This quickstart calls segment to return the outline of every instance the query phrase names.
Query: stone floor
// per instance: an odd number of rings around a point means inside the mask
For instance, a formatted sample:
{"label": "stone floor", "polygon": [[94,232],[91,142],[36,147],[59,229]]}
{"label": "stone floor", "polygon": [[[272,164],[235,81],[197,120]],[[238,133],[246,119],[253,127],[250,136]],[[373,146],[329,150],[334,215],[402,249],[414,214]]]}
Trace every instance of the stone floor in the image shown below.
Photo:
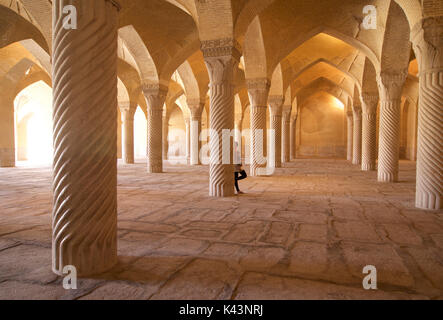
{"label": "stone floor", "polygon": [[[51,273],[51,171],[47,168],[28,168],[0,169],[0,299],[301,299],[443,299],[443,212],[428,212],[414,209],[415,163],[401,161],[401,182],[394,184],[376,183],[376,172],[363,172],[343,160],[297,160],[276,171],[273,177],[249,178],[239,184],[246,194],[225,199],[207,197],[208,167],[166,166],[165,174],[147,174],[143,162],[133,165],[119,165],[118,210],[119,244],[119,263],[108,273],[92,279],[79,279],[77,290],[64,290],[61,278]],[[362,269],[366,264],[377,267],[378,290],[362,289]]]}

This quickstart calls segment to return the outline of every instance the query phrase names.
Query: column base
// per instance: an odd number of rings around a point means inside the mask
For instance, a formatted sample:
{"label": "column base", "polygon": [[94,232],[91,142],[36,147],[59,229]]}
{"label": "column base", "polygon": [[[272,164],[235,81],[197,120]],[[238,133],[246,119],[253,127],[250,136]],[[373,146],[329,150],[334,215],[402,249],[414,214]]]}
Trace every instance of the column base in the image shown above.
{"label": "column base", "polygon": [[15,161],[4,161],[0,160],[0,168],[12,168],[16,166],[15,163]]}
{"label": "column base", "polygon": [[267,167],[258,167],[250,170],[250,176],[261,177],[267,177],[271,175],[275,172],[275,167],[269,166],[265,166]]}
{"label": "column base", "polygon": [[262,174],[267,171],[266,168],[267,167],[262,167],[252,168],[251,166],[250,171],[250,175],[251,177],[256,176],[262,176],[266,174]]}
{"label": "column base", "polygon": [[395,173],[378,171],[378,182],[390,183],[397,182],[398,180],[398,174]]}
{"label": "column base", "polygon": [[124,163],[127,164],[134,164],[135,163],[134,159],[124,159]]}
{"label": "column base", "polygon": [[209,191],[209,196],[214,197],[230,197],[235,195],[234,192],[234,188],[231,189],[233,190],[228,190],[227,188],[215,186],[210,186]]}
{"label": "column base", "polygon": [[363,163],[361,164],[362,166],[362,171],[375,171],[376,169],[375,164],[369,163]]}
{"label": "column base", "polygon": [[416,199],[415,206],[418,208],[426,210],[442,210],[441,195],[438,195],[428,192],[417,190],[416,193]]}
{"label": "column base", "polygon": [[15,162],[15,149],[9,148],[1,149],[0,147],[0,167],[6,168],[15,167],[16,163]]}
{"label": "column base", "polygon": [[162,165],[148,164],[148,167],[147,172],[150,173],[163,173],[163,170]]}
{"label": "column base", "polygon": [[[83,266],[77,266],[78,264],[72,262],[63,266],[60,266],[61,270],[57,269],[53,264],[52,269],[53,273],[59,276],[66,276],[68,273],[63,273],[63,268],[67,265],[71,265],[75,267],[77,272],[77,277],[88,277],[102,274],[110,270],[116,265],[118,261],[116,252],[111,257],[107,256],[106,261],[99,266],[95,260],[92,264],[91,261],[92,259],[87,259],[84,264],[82,263]],[[99,254],[95,256],[102,256]],[[94,268],[90,268],[91,265]]]}
{"label": "column base", "polygon": [[209,192],[209,196],[216,197],[227,197],[234,196],[234,171],[233,165],[219,164],[210,165],[210,171]]}

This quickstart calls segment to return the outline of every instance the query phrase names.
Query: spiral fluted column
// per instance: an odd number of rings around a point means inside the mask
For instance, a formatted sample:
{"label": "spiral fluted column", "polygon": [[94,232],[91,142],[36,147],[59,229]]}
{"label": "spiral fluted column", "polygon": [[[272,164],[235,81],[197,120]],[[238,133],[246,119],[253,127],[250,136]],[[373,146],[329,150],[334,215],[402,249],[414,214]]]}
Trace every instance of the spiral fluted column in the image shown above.
{"label": "spiral fluted column", "polygon": [[163,170],[163,108],[167,93],[168,88],[157,84],[143,84],[143,93],[147,101],[147,114],[148,120],[147,131],[147,169],[148,173],[161,173]]}
{"label": "spiral fluted column", "polygon": [[360,165],[361,164],[362,154],[362,116],[361,107],[359,106],[354,106],[353,111],[353,153],[352,164],[356,165]]}
{"label": "spiral fluted column", "polygon": [[378,182],[394,182],[398,181],[399,155],[400,133],[401,109],[401,98],[402,90],[407,74],[407,69],[402,72],[392,73],[382,72],[377,78],[379,88],[380,100],[380,118],[379,141],[378,166]]}
{"label": "spiral fluted column", "polygon": [[234,87],[233,82],[234,70],[239,63],[240,57],[239,47],[235,40],[231,39],[220,39],[211,41],[203,41],[201,47],[210,78],[210,168],[209,195],[217,197],[225,197],[234,195],[234,170],[232,150],[233,150],[232,139],[230,139],[230,134],[234,126]]}
{"label": "spiral fluted column", "polygon": [[200,135],[202,128],[202,112],[204,107],[204,103],[197,101],[188,101],[188,106],[191,112],[190,133],[190,165],[197,165],[201,164],[200,157],[200,152],[201,146]]}
{"label": "spiral fluted column", "polygon": [[269,163],[267,164],[271,168],[280,168],[282,165],[282,113],[284,98],[281,96],[269,96],[268,100],[270,108],[270,126],[271,132],[275,133],[270,137],[273,137],[273,140],[270,145],[271,148],[268,152],[269,157],[268,158]]}
{"label": "spiral fluted column", "polygon": [[296,133],[296,129],[297,115],[291,119],[290,126],[290,156],[291,160],[296,159],[296,141],[297,137]]}
{"label": "spiral fluted column", "polygon": [[122,109],[123,121],[123,159],[126,164],[134,164],[134,109]]}
{"label": "spiral fluted column", "polygon": [[347,159],[348,161],[352,161],[353,153],[353,115],[352,111],[348,111],[346,115],[347,115]]}
{"label": "spiral fluted column", "polygon": [[291,110],[291,106],[283,106],[282,128],[282,156],[281,158],[283,163],[290,162],[290,124]]}
{"label": "spiral fluted column", "polygon": [[362,154],[361,167],[363,171],[371,171],[376,169],[376,113],[378,101],[378,94],[368,94],[364,93],[361,98],[362,102]]}
{"label": "spiral fluted column", "polygon": [[52,257],[52,268],[55,273],[62,275],[64,266],[69,265],[76,267],[77,274],[83,276],[100,273],[112,267],[117,261],[117,112],[117,47],[118,5],[115,1],[97,0],[79,0],[74,2],[79,13],[86,13],[78,16],[78,29],[68,30],[63,28],[63,7],[73,2],[66,0],[54,0],[53,5],[53,124],[54,153],[53,170]]}
{"label": "spiral fluted column", "polygon": [[418,124],[417,159],[416,202],[416,207],[425,209],[436,210],[442,209],[442,205],[443,173],[442,169],[443,163],[443,143],[442,139],[443,125],[443,32],[443,16],[426,18],[419,22],[412,30],[411,35],[411,39],[419,65],[419,91]]}
{"label": "spiral fluted column", "polygon": [[[266,119],[267,103],[270,85],[269,80],[267,79],[254,79],[252,80],[247,80],[247,84],[250,103],[250,128],[251,132],[250,145],[250,175],[252,176],[267,175],[267,128]],[[280,117],[280,124],[281,122],[281,115]]]}
{"label": "spiral fluted column", "polygon": [[15,130],[14,125],[15,121],[14,116],[14,105],[12,101],[8,103],[4,103],[3,101],[0,101],[1,105],[0,106],[0,167],[15,167]]}
{"label": "spiral fluted column", "polygon": [[167,160],[168,158],[168,154],[169,144],[168,140],[169,128],[168,124],[169,120],[166,110],[164,110],[162,116],[162,141],[163,139],[162,146],[162,153],[163,159]]}

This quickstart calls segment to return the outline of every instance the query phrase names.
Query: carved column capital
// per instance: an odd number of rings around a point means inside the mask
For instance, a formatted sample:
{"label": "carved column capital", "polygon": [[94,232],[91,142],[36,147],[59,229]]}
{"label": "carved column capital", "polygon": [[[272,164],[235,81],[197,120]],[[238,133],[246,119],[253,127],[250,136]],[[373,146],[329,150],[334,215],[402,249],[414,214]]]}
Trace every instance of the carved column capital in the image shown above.
{"label": "carved column capital", "polygon": [[231,56],[238,61],[240,60],[241,56],[241,51],[239,43],[235,39],[229,38],[220,39],[201,41],[201,50],[205,59],[210,58],[217,58],[223,56]]}
{"label": "carved column capital", "polygon": [[379,89],[380,99],[384,101],[389,100],[399,100],[401,97],[402,90],[408,73],[407,69],[396,72],[382,72],[377,75],[377,81]]}
{"label": "carved column capital", "polygon": [[130,108],[130,102],[128,101],[119,101],[118,104],[120,111],[122,112],[126,110],[129,110]]}
{"label": "carved column capital", "polygon": [[203,41],[201,43],[201,48],[208,71],[211,85],[219,85],[223,84],[233,86],[234,71],[234,67],[239,63],[241,55],[238,44],[234,39],[226,38],[227,39],[222,39]]}
{"label": "carved column capital", "polygon": [[283,96],[273,95],[274,96],[269,96],[268,101],[270,109],[270,112],[272,116],[282,116],[283,104],[284,100]]}
{"label": "carved column capital", "polygon": [[443,66],[443,16],[437,17],[430,17],[423,19],[414,26],[411,31],[411,41],[413,44],[414,51],[417,57],[417,61],[419,62],[419,67],[420,75],[427,72],[434,72],[441,69]]}
{"label": "carved column capital", "polygon": [[256,78],[254,79],[246,79],[246,83],[248,91],[249,90],[269,90],[270,86],[271,83],[270,83],[269,79],[265,78]]}
{"label": "carved column capital", "polygon": [[259,78],[257,79],[250,79],[246,80],[247,90],[248,88],[248,93],[250,101],[252,107],[257,106],[267,106],[268,97],[270,86],[270,81],[266,78]]}
{"label": "carved column capital", "polygon": [[205,103],[200,101],[199,99],[187,99],[187,104],[189,109],[190,109],[192,119],[193,118],[201,118],[201,116]]}
{"label": "carved column capital", "polygon": [[292,111],[292,106],[290,105],[283,105],[282,109],[282,113],[283,117],[285,120],[285,121],[290,122],[291,115]]}
{"label": "carved column capital", "polygon": [[378,93],[362,93],[360,97],[362,104],[362,109],[363,113],[368,114],[375,114],[376,112],[379,98]]}
{"label": "carved column capital", "polygon": [[133,122],[134,120],[134,112],[130,109],[124,109],[123,111],[122,109],[123,121],[126,122]]}
{"label": "carved column capital", "polygon": [[163,110],[163,106],[165,102],[167,94],[168,88],[164,86],[157,84],[144,84],[142,88],[143,93],[147,101],[148,105],[148,113],[157,112],[162,112]]}
{"label": "carved column capital", "polygon": [[168,89],[169,88],[160,84],[156,84],[144,83],[142,86],[142,91],[145,97],[147,98],[153,96],[157,97],[161,99],[165,100],[167,95]]}
{"label": "carved column capital", "polygon": [[361,119],[362,117],[362,111],[361,107],[354,106],[354,108],[352,112],[353,118],[356,119]]}
{"label": "carved column capital", "polygon": [[284,102],[284,97],[280,95],[270,95],[268,99],[268,103],[271,105],[278,105],[282,106]]}

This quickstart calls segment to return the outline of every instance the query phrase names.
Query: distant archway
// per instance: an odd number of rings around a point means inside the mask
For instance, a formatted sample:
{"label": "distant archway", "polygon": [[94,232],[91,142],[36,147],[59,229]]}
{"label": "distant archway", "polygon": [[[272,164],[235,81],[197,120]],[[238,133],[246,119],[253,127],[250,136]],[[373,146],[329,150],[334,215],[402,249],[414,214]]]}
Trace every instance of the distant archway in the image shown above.
{"label": "distant archway", "polygon": [[44,81],[38,81],[23,89],[16,97],[14,101],[15,114],[16,150],[16,159],[34,165],[51,165],[53,156],[52,126],[52,90]]}
{"label": "distant archway", "polygon": [[344,158],[346,155],[346,142],[345,131],[346,120],[343,103],[338,99],[329,93],[324,91],[318,91],[300,102],[300,115],[297,120],[298,156],[314,158]]}
{"label": "distant archway", "polygon": [[146,158],[147,154],[147,120],[145,115],[140,106],[138,106],[135,113],[134,118],[134,154],[136,159]]}

